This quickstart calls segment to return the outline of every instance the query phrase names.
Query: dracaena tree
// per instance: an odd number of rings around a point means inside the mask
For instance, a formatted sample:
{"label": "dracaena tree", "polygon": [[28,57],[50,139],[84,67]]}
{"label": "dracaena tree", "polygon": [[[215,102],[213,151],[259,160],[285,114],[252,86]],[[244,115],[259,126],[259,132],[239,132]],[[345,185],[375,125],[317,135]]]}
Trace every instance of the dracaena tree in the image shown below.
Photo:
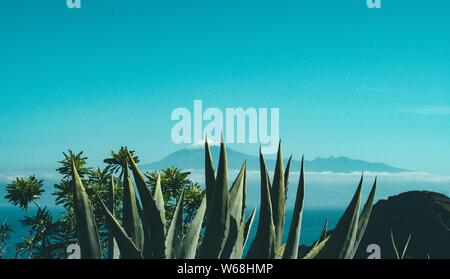
{"label": "dracaena tree", "polygon": [[54,249],[59,245],[60,233],[60,224],[59,220],[54,221],[54,218],[46,207],[41,207],[38,201],[44,191],[43,186],[43,180],[39,180],[33,175],[26,179],[19,177],[6,186],[7,194],[5,197],[12,205],[20,207],[24,211],[28,211],[31,204],[35,206],[36,211],[34,215],[24,216],[20,222],[22,226],[29,228],[28,235],[22,238],[22,242],[16,245],[16,257],[37,258],[51,258],[55,256],[54,254],[58,253],[58,249]]}
{"label": "dracaena tree", "polygon": [[33,175],[26,179],[22,177],[18,177],[13,181],[6,186],[6,190],[8,194],[4,197],[15,206],[19,206],[23,211],[27,211],[30,203],[35,203],[39,207],[37,201],[41,195],[44,191],[43,186],[43,180],[39,180]]}
{"label": "dracaena tree", "polygon": [[6,248],[8,247],[6,243],[10,238],[10,235],[13,231],[13,227],[10,225],[6,223],[6,218],[0,225],[0,259],[2,259],[6,253]]}

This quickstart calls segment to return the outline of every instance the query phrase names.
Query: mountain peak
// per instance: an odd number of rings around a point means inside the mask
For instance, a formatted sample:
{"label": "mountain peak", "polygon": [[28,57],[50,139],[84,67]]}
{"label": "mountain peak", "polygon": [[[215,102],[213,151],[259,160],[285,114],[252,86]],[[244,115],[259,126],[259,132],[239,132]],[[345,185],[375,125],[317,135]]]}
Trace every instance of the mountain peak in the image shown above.
{"label": "mountain peak", "polygon": [[[200,149],[204,149],[205,141],[205,139],[198,141],[190,145],[186,148],[187,150]],[[220,145],[220,143],[212,140],[210,139],[207,140],[207,141],[210,147],[212,146],[216,146],[219,147]]]}

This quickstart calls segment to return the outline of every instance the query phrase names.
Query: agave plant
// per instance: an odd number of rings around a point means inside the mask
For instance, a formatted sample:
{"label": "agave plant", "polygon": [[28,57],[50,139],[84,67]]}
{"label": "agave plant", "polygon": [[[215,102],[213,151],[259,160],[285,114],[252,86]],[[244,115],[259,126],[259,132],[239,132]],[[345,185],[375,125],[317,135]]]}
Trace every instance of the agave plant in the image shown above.
{"label": "agave plant", "polygon": [[[157,175],[154,187],[149,187],[132,154],[126,149],[126,158],[123,162],[123,180],[124,186],[122,223],[117,220],[111,207],[106,205],[97,193],[108,228],[119,248],[121,258],[157,258],[176,259],[209,258],[214,259],[269,258],[297,259],[302,220],[305,188],[304,159],[302,159],[293,215],[289,228],[287,241],[283,243],[283,231],[284,227],[289,174],[292,156],[288,161],[285,170],[280,141],[273,180],[271,182],[265,162],[264,156],[260,153],[261,197],[259,212],[259,219],[256,234],[245,256],[244,251],[255,216],[256,207],[246,220],[246,163],[244,162],[235,180],[229,188],[226,148],[222,139],[218,165],[216,172],[207,140],[205,140],[205,179],[206,193],[187,231],[183,230],[183,208],[185,204],[185,194],[183,190],[177,201],[175,210],[170,221],[166,226],[165,208],[160,176]],[[361,213],[359,211],[363,177],[350,203],[332,233],[328,233],[327,222],[319,239],[304,258],[335,258],[340,259],[353,258],[369,221],[376,189],[376,179]],[[76,166],[73,162],[72,168],[75,208],[82,258],[99,258],[101,254],[95,220],[90,202],[77,171]],[[135,187],[129,174],[128,169],[132,171]],[[201,235],[203,224],[206,224],[203,235]]]}
{"label": "agave plant", "polygon": [[[408,248],[412,235],[410,234],[401,252],[398,250],[398,246],[394,238],[394,234],[392,230],[390,236],[391,237],[391,241],[393,252],[393,258],[396,259],[404,259],[406,255],[406,252]],[[429,255],[428,256],[429,258]]]}

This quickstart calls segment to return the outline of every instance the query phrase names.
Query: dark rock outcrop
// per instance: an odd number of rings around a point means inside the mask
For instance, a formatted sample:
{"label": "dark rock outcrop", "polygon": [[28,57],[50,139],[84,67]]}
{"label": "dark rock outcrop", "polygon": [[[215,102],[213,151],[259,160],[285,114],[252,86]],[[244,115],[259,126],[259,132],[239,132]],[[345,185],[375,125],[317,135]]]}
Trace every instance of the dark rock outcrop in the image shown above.
{"label": "dark rock outcrop", "polygon": [[378,244],[381,249],[381,258],[393,258],[393,251],[390,234],[392,229],[398,249],[402,250],[410,234],[411,238],[406,254],[405,258],[424,259],[429,257],[433,259],[443,258],[450,259],[450,198],[445,195],[439,193],[424,191],[411,191],[390,197],[386,200],[380,200],[375,204],[372,212],[372,216],[360,245],[355,258],[367,258],[368,253],[366,251],[367,246],[371,244]]}

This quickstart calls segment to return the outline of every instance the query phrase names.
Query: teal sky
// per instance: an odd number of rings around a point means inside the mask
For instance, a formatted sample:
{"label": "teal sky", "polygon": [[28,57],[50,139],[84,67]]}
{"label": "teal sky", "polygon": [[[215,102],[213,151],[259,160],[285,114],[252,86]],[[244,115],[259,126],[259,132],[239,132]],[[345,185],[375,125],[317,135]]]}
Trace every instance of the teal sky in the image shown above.
{"label": "teal sky", "polygon": [[[154,161],[182,147],[171,143],[171,111],[178,106],[192,109],[194,99],[202,99],[205,107],[276,107],[280,108],[280,132],[286,153],[293,153],[298,159],[303,152],[307,158],[334,155],[388,163],[402,168],[450,174],[450,0],[382,0],[382,9],[368,10],[364,0],[331,1],[317,0],[276,1],[260,0],[163,0],[159,1],[105,0],[82,0],[82,9],[67,10],[64,0],[2,0],[0,11],[0,168],[54,168],[63,151],[70,148],[76,151],[84,150],[93,165],[99,163],[110,151],[124,145],[136,150],[144,162]],[[257,154],[258,145],[233,145],[237,150]]]}

